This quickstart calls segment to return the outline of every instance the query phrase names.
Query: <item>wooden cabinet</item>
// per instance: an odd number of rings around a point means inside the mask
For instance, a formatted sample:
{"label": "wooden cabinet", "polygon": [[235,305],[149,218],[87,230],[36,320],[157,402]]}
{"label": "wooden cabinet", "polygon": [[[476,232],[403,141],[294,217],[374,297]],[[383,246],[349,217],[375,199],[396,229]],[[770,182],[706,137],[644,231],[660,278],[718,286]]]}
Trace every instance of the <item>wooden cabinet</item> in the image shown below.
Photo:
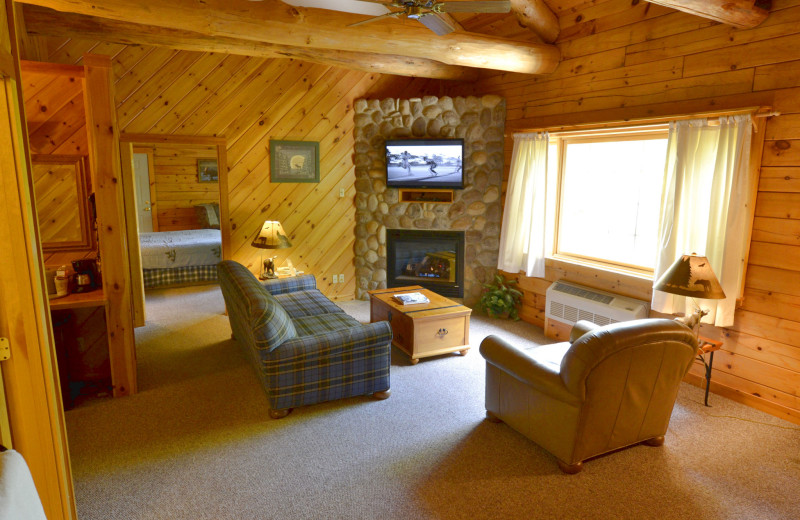
{"label": "wooden cabinet", "polygon": [[[388,320],[393,330],[393,344],[409,355],[412,364],[416,364],[420,358],[438,355],[458,351],[464,356],[469,348],[469,320],[471,309],[430,291],[419,286],[384,289],[369,291],[371,304],[370,310],[371,322]],[[403,292],[420,292],[429,298],[430,304],[401,305],[393,300],[392,296]]]}

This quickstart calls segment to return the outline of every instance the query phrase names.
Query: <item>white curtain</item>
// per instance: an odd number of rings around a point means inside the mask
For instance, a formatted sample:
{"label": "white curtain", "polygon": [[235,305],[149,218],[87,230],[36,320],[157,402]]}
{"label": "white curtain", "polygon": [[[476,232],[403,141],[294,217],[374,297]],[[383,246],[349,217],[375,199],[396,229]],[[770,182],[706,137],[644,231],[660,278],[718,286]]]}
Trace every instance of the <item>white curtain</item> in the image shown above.
{"label": "white curtain", "polygon": [[544,277],[545,271],[545,209],[546,193],[547,157],[549,136],[546,132],[535,134],[515,134],[511,166],[500,239],[498,268],[513,273],[524,271],[527,276]]}
{"label": "white curtain", "polygon": [[[694,253],[707,256],[726,296],[725,300],[702,300],[697,302],[701,308],[711,311],[702,321],[719,326],[729,326],[733,324],[735,305],[741,287],[747,243],[747,207],[751,191],[749,168],[749,157],[752,123],[749,115],[720,118],[719,124],[711,125],[706,119],[674,122],[670,124],[667,159],[659,229],[659,239],[654,281],[658,279],[669,266],[683,254]],[[688,298],[653,290],[652,308],[658,312],[691,314],[695,304]]]}

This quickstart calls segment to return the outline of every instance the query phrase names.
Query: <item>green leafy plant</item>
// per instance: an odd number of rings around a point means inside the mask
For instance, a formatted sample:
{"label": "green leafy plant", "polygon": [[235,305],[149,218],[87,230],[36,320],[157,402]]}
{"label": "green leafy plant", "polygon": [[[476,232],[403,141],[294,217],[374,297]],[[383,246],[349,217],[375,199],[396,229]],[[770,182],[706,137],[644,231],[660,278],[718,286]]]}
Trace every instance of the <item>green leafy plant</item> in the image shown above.
{"label": "green leafy plant", "polygon": [[508,318],[514,320],[519,320],[518,309],[522,296],[522,292],[510,286],[517,283],[517,280],[506,280],[501,274],[495,275],[494,283],[484,283],[484,292],[479,302],[479,306],[485,313],[491,317],[499,317]]}

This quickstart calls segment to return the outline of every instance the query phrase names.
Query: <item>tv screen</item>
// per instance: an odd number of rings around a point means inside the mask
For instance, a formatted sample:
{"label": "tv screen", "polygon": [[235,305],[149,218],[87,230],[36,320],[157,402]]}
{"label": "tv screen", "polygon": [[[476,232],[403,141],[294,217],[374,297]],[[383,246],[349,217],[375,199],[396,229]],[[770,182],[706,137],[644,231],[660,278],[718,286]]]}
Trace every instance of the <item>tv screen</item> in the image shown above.
{"label": "tv screen", "polygon": [[386,157],[387,187],[394,188],[451,188],[460,189],[464,187],[463,157],[464,151],[464,139],[429,139],[415,140],[407,139],[405,140],[387,140],[385,144],[386,150]]}

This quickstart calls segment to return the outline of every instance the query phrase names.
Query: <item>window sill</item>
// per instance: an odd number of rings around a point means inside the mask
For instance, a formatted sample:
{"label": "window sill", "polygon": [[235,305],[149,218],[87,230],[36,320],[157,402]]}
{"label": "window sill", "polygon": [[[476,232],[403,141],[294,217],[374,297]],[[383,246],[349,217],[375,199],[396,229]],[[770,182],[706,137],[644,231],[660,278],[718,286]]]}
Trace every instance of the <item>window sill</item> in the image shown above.
{"label": "window sill", "polygon": [[653,280],[653,274],[634,269],[624,268],[624,267],[583,260],[577,258],[558,255],[551,255],[546,257],[546,265],[551,267],[562,268],[578,267],[584,269],[588,268],[594,270],[621,275],[650,283],[652,286]]}

